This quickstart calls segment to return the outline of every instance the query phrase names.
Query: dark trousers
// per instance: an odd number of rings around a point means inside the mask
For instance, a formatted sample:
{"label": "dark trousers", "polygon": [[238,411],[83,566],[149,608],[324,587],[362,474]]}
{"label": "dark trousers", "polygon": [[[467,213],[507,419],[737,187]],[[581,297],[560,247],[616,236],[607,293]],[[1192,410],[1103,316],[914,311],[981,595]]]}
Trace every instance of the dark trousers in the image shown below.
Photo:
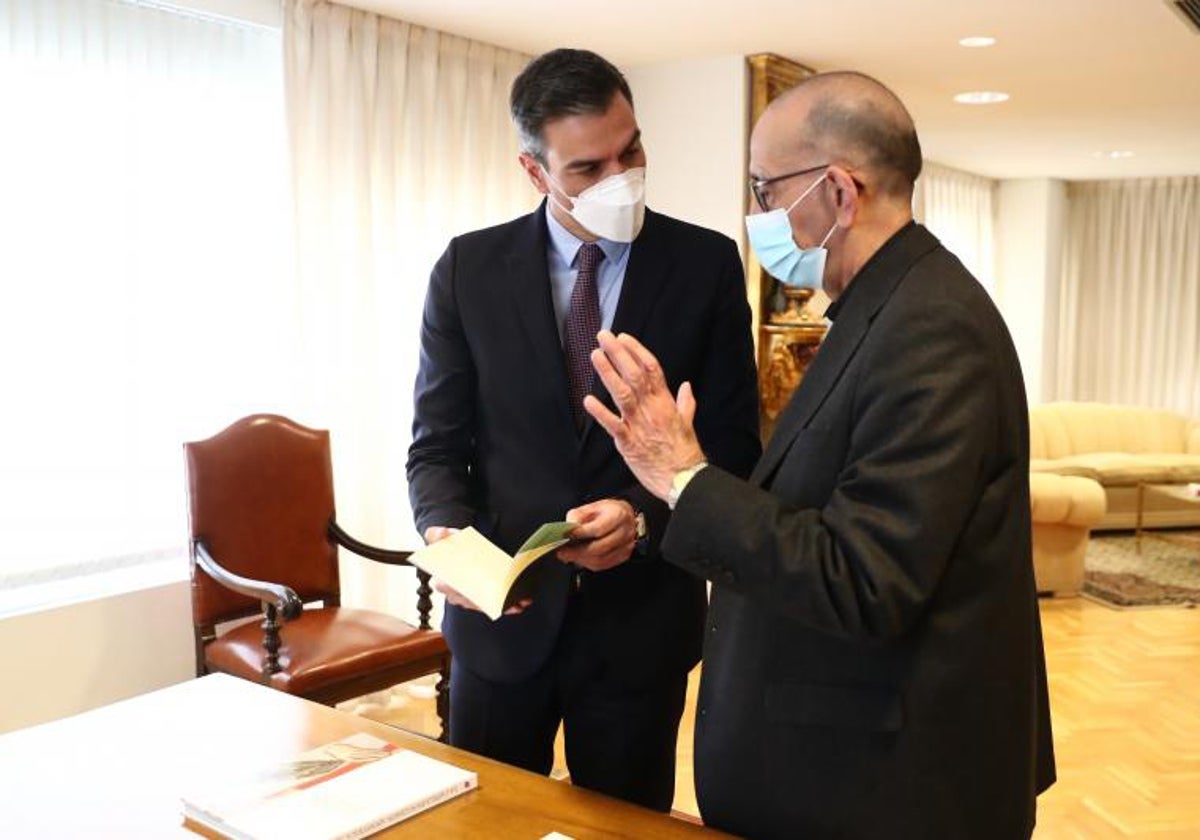
{"label": "dark trousers", "polygon": [[[450,728],[452,745],[541,774],[548,774],[553,764],[553,744],[560,720],[563,724],[566,759],[572,783],[664,812],[669,811],[673,800],[677,732],[685,701],[687,674],[670,674],[650,685],[630,687],[611,677],[610,655],[596,649],[596,634],[589,633],[585,612],[572,603],[554,652],[539,672],[520,682],[509,684],[486,681],[455,660],[452,666]],[[623,655],[637,656],[636,650]]]}

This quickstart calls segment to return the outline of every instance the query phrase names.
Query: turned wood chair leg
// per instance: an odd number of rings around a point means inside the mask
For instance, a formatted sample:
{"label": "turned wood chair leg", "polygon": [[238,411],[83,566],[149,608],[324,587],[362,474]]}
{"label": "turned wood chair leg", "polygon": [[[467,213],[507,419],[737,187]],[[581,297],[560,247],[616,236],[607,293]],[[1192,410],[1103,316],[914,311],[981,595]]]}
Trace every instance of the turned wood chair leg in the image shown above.
{"label": "turned wood chair leg", "polygon": [[449,702],[451,657],[447,656],[443,661],[439,674],[439,679],[436,685],[437,698],[436,703],[437,713],[441,723],[441,731],[438,740],[443,743],[449,743],[450,733],[450,706]]}

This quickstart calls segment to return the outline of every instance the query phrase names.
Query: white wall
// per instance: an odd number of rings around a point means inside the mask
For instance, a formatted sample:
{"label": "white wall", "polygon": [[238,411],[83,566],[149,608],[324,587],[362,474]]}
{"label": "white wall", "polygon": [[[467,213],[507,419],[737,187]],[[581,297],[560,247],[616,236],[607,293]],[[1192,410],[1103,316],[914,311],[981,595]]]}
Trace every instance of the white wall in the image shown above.
{"label": "white wall", "polygon": [[176,581],[149,588],[0,619],[0,670],[5,688],[0,706],[0,733],[67,716],[186,680],[195,674],[188,581]]}
{"label": "white wall", "polygon": [[744,56],[733,56],[658,63],[624,69],[634,95],[635,108],[647,151],[647,201],[657,211],[722,232],[742,246],[744,237],[743,213],[746,178],[748,99],[748,80]]}
{"label": "white wall", "polygon": [[1002,180],[998,190],[996,233],[996,300],[1012,334],[1021,361],[1029,403],[1036,404],[1052,397],[1047,392],[1054,363],[1054,345],[1058,320],[1058,302],[1062,245],[1066,213],[1066,190],[1064,182],[1050,179]]}

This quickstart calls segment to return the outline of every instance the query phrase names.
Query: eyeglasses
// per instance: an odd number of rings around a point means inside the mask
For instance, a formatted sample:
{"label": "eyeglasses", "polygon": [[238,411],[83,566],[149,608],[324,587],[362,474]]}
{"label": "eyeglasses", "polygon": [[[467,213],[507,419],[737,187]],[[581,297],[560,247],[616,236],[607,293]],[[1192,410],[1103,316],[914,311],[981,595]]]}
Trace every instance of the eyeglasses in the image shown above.
{"label": "eyeglasses", "polygon": [[770,212],[769,198],[764,188],[772,183],[810,173],[826,168],[831,164],[823,164],[812,167],[763,179],[750,179],[749,185],[759,207],[764,212]]}

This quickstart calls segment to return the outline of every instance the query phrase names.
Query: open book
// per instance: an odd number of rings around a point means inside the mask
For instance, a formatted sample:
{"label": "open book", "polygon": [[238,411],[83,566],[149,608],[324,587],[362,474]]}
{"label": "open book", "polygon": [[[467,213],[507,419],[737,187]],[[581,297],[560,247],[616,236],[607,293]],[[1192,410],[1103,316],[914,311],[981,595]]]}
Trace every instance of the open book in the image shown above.
{"label": "open book", "polygon": [[364,733],[358,733],[297,755],[294,759],[251,776],[233,776],[212,790],[182,797],[184,816],[226,837],[241,840],[286,837],[290,840],[349,840],[367,836],[478,786],[477,774]]}
{"label": "open book", "polygon": [[569,541],[569,533],[577,523],[555,522],[541,525],[511,557],[473,528],[468,527],[413,553],[409,559],[412,564],[438,578],[468,598],[493,620],[499,618],[507,608],[527,597],[532,597],[542,578],[552,567],[537,561],[545,555]]}

